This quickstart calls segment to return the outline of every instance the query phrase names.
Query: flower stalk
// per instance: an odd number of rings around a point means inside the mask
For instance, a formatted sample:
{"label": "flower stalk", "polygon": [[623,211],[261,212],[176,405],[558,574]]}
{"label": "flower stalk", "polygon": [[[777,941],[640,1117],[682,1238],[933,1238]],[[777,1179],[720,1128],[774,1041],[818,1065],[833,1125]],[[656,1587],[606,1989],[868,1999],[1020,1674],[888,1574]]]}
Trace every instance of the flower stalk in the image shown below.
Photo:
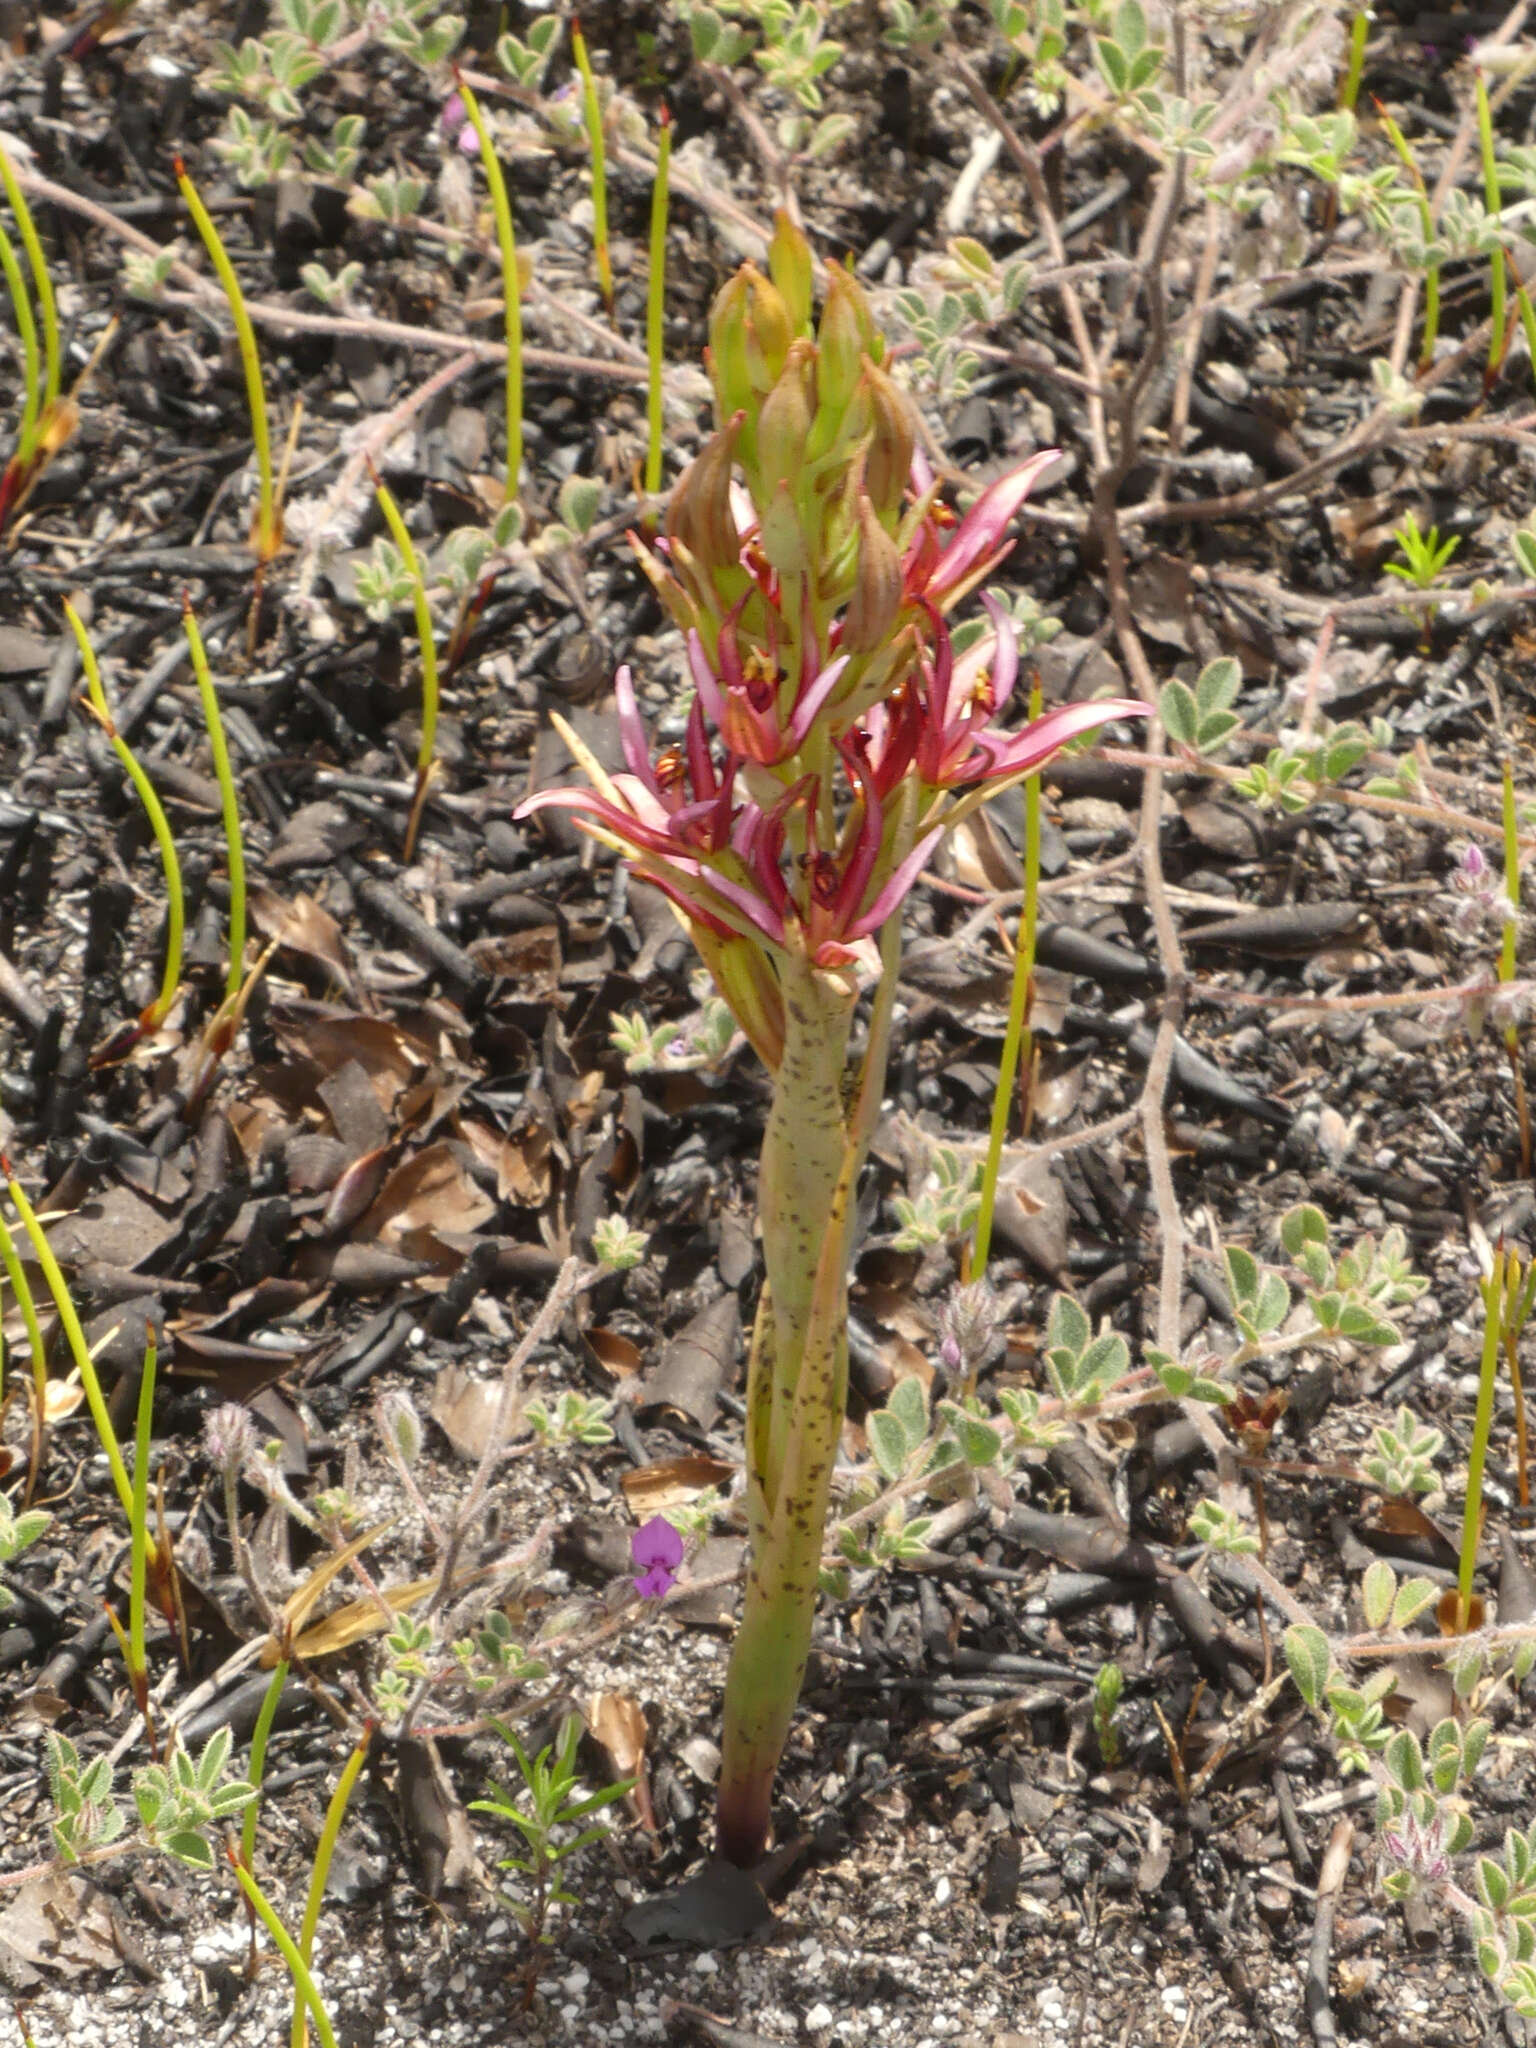
{"label": "flower stalk", "polygon": [[[630,536],[638,561],[683,636],[694,695],[681,742],[654,754],[628,668],[614,682],[625,768],[610,774],[564,721],[556,724],[590,785],[540,790],[518,815],[561,807],[670,899],[740,1028],[773,1077],[758,1183],[765,1278],[751,1344],[745,1429],[750,1569],[726,1686],[717,1822],[720,1851],[741,1867],[757,1861],[769,1841],[774,1777],[795,1709],[811,1641],[829,1493],[847,1385],[847,1283],[858,1191],[883,1093],[906,898],[947,831],[997,791],[1028,780],[1069,741],[1148,708],[1133,699],[1064,706],[1012,729],[1005,724],[1019,670],[1017,635],[1005,608],[987,596],[988,629],[957,656],[946,615],[985,583],[1010,549],[1006,531],[1053,453],[1042,452],[990,485],[960,521],[944,509],[917,444],[917,415],[885,365],[885,347],[853,274],[834,266],[817,319],[810,245],[783,213],[770,243],[768,275],[747,263],[715,298],[706,363],[715,391],[716,432],[673,487],[654,543]],[[862,1057],[851,1057],[855,1018],[865,997],[870,1007]]]}

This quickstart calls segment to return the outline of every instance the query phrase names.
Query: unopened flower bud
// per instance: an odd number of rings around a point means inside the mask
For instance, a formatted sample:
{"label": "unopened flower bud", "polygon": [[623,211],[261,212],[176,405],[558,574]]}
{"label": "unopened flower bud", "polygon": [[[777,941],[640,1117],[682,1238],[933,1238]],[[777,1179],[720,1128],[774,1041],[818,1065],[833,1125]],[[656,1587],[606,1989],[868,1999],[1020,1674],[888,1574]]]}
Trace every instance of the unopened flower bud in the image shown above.
{"label": "unopened flower bud", "polygon": [[876,517],[867,494],[861,492],[858,502],[857,568],[852,596],[845,615],[841,646],[849,653],[869,653],[881,646],[888,637],[902,604],[903,572],[899,551]]}
{"label": "unopened flower bud", "polygon": [[822,406],[832,422],[839,422],[859,380],[861,362],[875,348],[875,332],[861,286],[842,266],[833,266],[829,272],[828,289],[818,329],[818,385]]}
{"label": "unopened flower bud", "polygon": [[739,566],[741,540],[732,511],[730,491],[736,443],[742,425],[739,414],[717,432],[679,478],[669,498],[666,517],[666,535],[686,549],[700,577],[711,584],[720,572]]}
{"label": "unopened flower bud", "polygon": [[794,337],[789,312],[777,288],[750,264],[743,270],[752,299],[747,328],[747,344],[749,368],[754,389],[762,394],[769,391],[780,378],[791,341]]}
{"label": "unopened flower bud", "polygon": [[718,423],[722,427],[737,414],[752,407],[753,393],[748,359],[747,326],[750,293],[744,269],[739,271],[717,292],[710,312],[708,365],[715,391]]}
{"label": "unopened flower bud", "polygon": [[897,520],[910,474],[916,435],[916,419],[911,400],[884,372],[866,359],[861,378],[868,390],[873,413],[873,428],[865,463],[865,483],[871,504],[882,523],[889,527]]}
{"label": "unopened flower bud", "polygon": [[780,577],[804,574],[809,560],[805,536],[789,485],[781,482],[776,491],[760,506],[759,544],[768,563]]}
{"label": "unopened flower bud", "polygon": [[210,1459],[226,1479],[239,1479],[258,1442],[256,1425],[248,1409],[238,1403],[226,1402],[209,1412],[204,1421],[204,1445]]}
{"label": "unopened flower bud", "polygon": [[783,208],[776,213],[774,231],[769,250],[770,273],[787,311],[793,334],[798,337],[809,333],[812,299],[813,267],[810,247],[804,235]]}
{"label": "unopened flower bud", "polygon": [[813,412],[814,346],[807,340],[798,340],[791,344],[782,374],[764,402],[758,419],[756,457],[759,490],[764,504],[783,482],[796,489],[804,463],[807,439]]}
{"label": "unopened flower bud", "polygon": [[407,1468],[414,1466],[421,1452],[423,1438],[420,1418],[408,1395],[398,1390],[390,1390],[380,1396],[377,1406],[378,1420],[384,1436]]}
{"label": "unopened flower bud", "polygon": [[958,1353],[965,1374],[973,1380],[992,1347],[997,1329],[1001,1305],[996,1294],[985,1279],[957,1288],[945,1306],[940,1317],[941,1352],[947,1363],[951,1344]]}

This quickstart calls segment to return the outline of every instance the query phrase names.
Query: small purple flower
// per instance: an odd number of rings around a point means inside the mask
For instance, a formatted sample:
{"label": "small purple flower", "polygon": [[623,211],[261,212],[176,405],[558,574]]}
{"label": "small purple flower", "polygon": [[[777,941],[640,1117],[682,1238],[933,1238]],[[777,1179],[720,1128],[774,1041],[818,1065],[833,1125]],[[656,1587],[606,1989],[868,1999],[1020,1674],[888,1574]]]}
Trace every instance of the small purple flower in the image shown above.
{"label": "small purple flower", "polygon": [[653,1516],[631,1535],[631,1550],[634,1563],[643,1569],[634,1581],[637,1593],[644,1599],[660,1599],[673,1587],[685,1552],[681,1534],[663,1516]]}

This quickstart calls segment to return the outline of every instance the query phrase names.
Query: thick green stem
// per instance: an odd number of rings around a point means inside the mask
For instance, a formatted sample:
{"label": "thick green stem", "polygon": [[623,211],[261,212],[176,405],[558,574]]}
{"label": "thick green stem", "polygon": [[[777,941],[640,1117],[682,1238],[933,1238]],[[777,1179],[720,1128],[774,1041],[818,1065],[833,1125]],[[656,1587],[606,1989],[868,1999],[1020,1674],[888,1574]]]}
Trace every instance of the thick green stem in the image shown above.
{"label": "thick green stem", "polygon": [[854,992],[845,978],[796,961],[784,972],[785,1047],[763,1149],[759,1202],[768,1275],[754,1333],[748,1392],[748,1505],[751,1549],[743,1611],[726,1683],[722,1766],[717,1811],[719,1851],[741,1867],[758,1861],[768,1841],[774,1777],[796,1705],[810,1646],[831,1480],[846,1396],[847,1268],[857,1187],[883,1086],[897,935],[887,934],[886,960],[859,1087],[845,1111],[844,1083]]}

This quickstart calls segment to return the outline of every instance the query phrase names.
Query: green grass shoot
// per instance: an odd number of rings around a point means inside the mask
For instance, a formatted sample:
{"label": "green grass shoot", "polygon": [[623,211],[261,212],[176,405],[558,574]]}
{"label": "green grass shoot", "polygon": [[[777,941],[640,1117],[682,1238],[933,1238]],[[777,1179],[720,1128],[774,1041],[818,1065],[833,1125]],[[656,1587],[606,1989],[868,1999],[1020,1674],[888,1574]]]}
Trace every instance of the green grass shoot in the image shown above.
{"label": "green grass shoot", "polygon": [[246,933],[246,877],[238,801],[218,699],[203,641],[186,592],[183,596],[183,623],[206,724],[221,801],[230,894],[228,937],[229,960],[226,978],[226,1002],[233,1004],[243,983]]}
{"label": "green grass shoot", "polygon": [[23,1499],[24,1510],[30,1507],[41,1474],[47,1431],[47,1373],[45,1349],[31,1286],[10,1232],[0,1217],[0,1258],[20,1310],[31,1353],[33,1413],[31,1455]]}
{"label": "green grass shoot", "polygon": [[[1378,99],[1374,105],[1392,147],[1414,183],[1421,234],[1427,253],[1434,242],[1434,219],[1426,184],[1415,154],[1400,126]],[[1440,264],[1428,259],[1424,272],[1424,324],[1420,347],[1420,369],[1428,369],[1432,363],[1438,334],[1440,311]]]}
{"label": "green grass shoot", "polygon": [[1512,1349],[1536,1302],[1536,1261],[1528,1262],[1522,1274],[1520,1255],[1500,1242],[1494,1249],[1491,1270],[1479,1283],[1484,1309],[1484,1331],[1479,1373],[1479,1386],[1469,1458],[1462,1534],[1458,1568],[1456,1613],[1458,1633],[1465,1633],[1472,1621],[1472,1588],[1482,1517],[1484,1471],[1493,1418],[1497,1366],[1501,1336]]}
{"label": "green grass shoot", "polygon": [[[971,1261],[971,1279],[983,1279],[988,1261],[1002,1151],[1007,1132],[1016,1075],[1023,1057],[1026,1092],[1032,1088],[1034,1058],[1033,1035],[1026,1022],[1032,994],[1037,931],[1041,836],[1039,776],[1034,774],[1025,783],[1024,893],[1015,956],[1009,1015],[998,1071]],[[1032,720],[1041,716],[1042,696],[1038,682],[1031,692],[1028,716]]]}
{"label": "green grass shoot", "polygon": [[288,1660],[280,1658],[275,1665],[259,1711],[251,1742],[248,1780],[256,1787],[258,1796],[247,1804],[242,1820],[241,1858],[247,1868],[253,1868],[255,1844],[268,1741],[289,1670]]}
{"label": "green grass shoot", "polygon": [[414,612],[421,652],[422,676],[422,714],[415,789],[404,842],[403,857],[408,863],[412,857],[426,799],[436,775],[435,742],[439,697],[437,658],[432,620],[422,571],[408,530],[393,496],[374,470],[373,479],[379,504],[412,582]]}
{"label": "green grass shoot", "polygon": [[[1475,77],[1477,121],[1484,182],[1484,201],[1490,224],[1496,228],[1502,206],[1501,185],[1497,164],[1490,103],[1485,80],[1480,70]],[[1485,391],[1491,388],[1503,363],[1505,353],[1506,291],[1506,261],[1502,245],[1496,245],[1490,253],[1491,324],[1487,365],[1485,373]]]}
{"label": "green grass shoot", "polygon": [[39,417],[44,423],[59,399],[62,377],[60,338],[56,303],[44,253],[29,206],[7,155],[0,149],[0,177],[27,254],[43,328],[44,376]]}
{"label": "green grass shoot", "polygon": [[158,1743],[150,1706],[145,1631],[145,1613],[149,1543],[147,1521],[152,1406],[156,1379],[157,1351],[152,1333],[147,1338],[137,1406],[132,1491],[129,1628],[126,1637],[112,1607],[107,1608],[108,1618],[119,1641],[138,1710],[145,1722],[152,1755],[158,1760]]}
{"label": "green grass shoot", "polygon": [[118,1498],[131,1529],[134,1515],[133,1489],[80,1320],[65,1278],[34,1209],[7,1162],[0,1157],[0,1174],[45,1278],[80,1379],[101,1446],[106,1455]]}
{"label": "green grass shoot", "polygon": [[[90,636],[71,603],[66,599],[63,607],[77,641],[89,692],[86,703],[114,748],[140,798],[160,852],[167,891],[167,947],[161,990],[155,1002],[142,1013],[135,1037],[147,1035],[158,1029],[171,1009],[179,989],[183,954],[185,910],[181,872],[173,838],[161,803],[143,768],[117,731],[104,692],[100,671]],[[120,1041],[113,1049],[115,1056],[127,1048]]]}
{"label": "green grass shoot", "polygon": [[[330,1801],[315,1854],[307,1900],[297,1946],[306,1966],[311,1962],[314,1937],[325,1892],[332,1857],[355,1783],[368,1752],[373,1729],[366,1726],[342,1771]],[[307,2048],[308,2034],[306,2003],[296,1984],[290,2048]]]}
{"label": "green grass shoot", "polygon": [[336,2038],[327,2012],[305,1960],[251,1872],[231,1852],[231,1861],[236,1879],[249,1904],[262,1922],[286,1963],[298,1994],[312,2015],[323,2048],[337,2048]]}
{"label": "green grass shoot", "polygon": [[506,353],[505,392],[506,436],[507,440],[505,498],[510,505],[517,497],[522,461],[523,405],[521,285],[512,213],[500,164],[476,97],[460,77],[456,85],[467,115],[475,131],[490,193],[502,267]]}
{"label": "green grass shoot", "polygon": [[1352,21],[1346,69],[1339,88],[1338,105],[1341,110],[1353,112],[1358,99],[1371,19],[1368,7],[1361,7]]}
{"label": "green grass shoot", "polygon": [[664,325],[670,158],[673,126],[668,108],[662,106],[650,222],[648,295],[646,328],[648,376],[647,407],[648,434],[645,489],[652,498],[660,491],[663,453],[663,403]]}
{"label": "green grass shoot", "polygon": [[0,227],[0,269],[4,275],[23,352],[24,397],[23,408],[13,460],[19,471],[24,471],[36,450],[42,391],[42,364],[35,319],[14,244],[4,229]]}
{"label": "green grass shoot", "polygon": [[275,484],[266,400],[255,334],[234,267],[213,220],[186,171],[180,154],[174,159],[174,171],[180,192],[204,245],[226,299],[235,328],[245,380],[259,483],[258,507],[249,538],[259,573],[279,553],[283,538],[281,511]]}
{"label": "green grass shoot", "polygon": [[[1518,823],[1512,766],[1506,761],[1503,772],[1503,798],[1502,811],[1506,897],[1510,908],[1502,936],[1498,976],[1500,984],[1512,982],[1515,976],[1518,917],[1520,902],[1520,863]],[[1532,1142],[1530,1120],[1518,1026],[1512,1022],[1505,1027],[1504,1039],[1513,1077],[1520,1136],[1522,1179],[1530,1179],[1532,1164]]]}
{"label": "green grass shoot", "polygon": [[582,80],[584,120],[591,150],[594,252],[601,294],[611,318],[614,305],[614,289],[609,246],[606,180],[606,154],[602,114],[586,44],[579,20],[573,16],[570,25],[572,51]]}

